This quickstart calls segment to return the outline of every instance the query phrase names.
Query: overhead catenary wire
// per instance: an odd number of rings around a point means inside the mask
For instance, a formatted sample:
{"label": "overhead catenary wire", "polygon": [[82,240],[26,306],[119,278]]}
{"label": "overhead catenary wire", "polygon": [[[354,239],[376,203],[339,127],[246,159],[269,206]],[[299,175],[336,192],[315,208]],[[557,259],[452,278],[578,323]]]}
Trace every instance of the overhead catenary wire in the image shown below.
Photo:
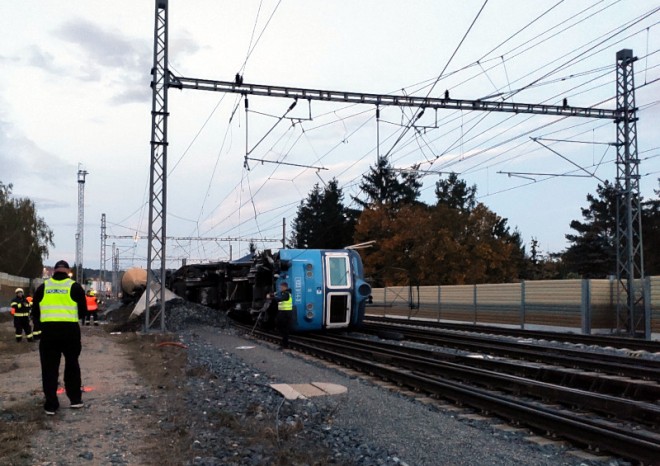
{"label": "overhead catenary wire", "polygon": [[[417,134],[412,134],[410,140],[412,143],[418,146],[422,143],[424,143],[424,147],[427,147],[426,144],[427,143],[426,138]],[[305,173],[305,169],[299,173]],[[507,86],[510,84],[507,81]],[[307,137],[305,134],[305,139],[307,139]],[[468,140],[464,138],[465,142]],[[327,124],[333,124],[331,123],[333,122],[329,123]],[[301,175],[297,175],[295,176],[299,176]],[[269,178],[272,178],[272,174],[271,177]],[[506,80],[509,81],[508,79]],[[541,84],[543,83],[538,83]]]}
{"label": "overhead catenary wire", "polygon": [[[430,96],[436,86],[440,80],[467,37],[487,4],[489,0],[485,0],[481,7],[474,18],[453,52],[442,70],[426,94],[426,97]],[[408,124],[404,129],[400,135],[395,141],[392,146],[385,155],[387,158],[401,139],[405,136],[419,116],[415,117],[414,115],[410,117]]]}

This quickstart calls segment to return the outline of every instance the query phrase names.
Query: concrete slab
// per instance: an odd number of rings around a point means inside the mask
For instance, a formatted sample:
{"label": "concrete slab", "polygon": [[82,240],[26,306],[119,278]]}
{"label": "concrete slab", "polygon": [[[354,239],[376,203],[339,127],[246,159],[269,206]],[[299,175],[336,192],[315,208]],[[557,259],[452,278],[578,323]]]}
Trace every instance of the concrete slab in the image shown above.
{"label": "concrete slab", "polygon": [[293,384],[270,384],[271,387],[283,395],[287,400],[304,399],[321,396],[336,395],[345,393],[349,390],[343,385],[321,382],[311,382],[313,383]]}
{"label": "concrete slab", "polygon": [[271,388],[272,388],[282,394],[287,400],[306,399],[306,397],[300,393],[288,384],[270,384]]}
{"label": "concrete slab", "polygon": [[301,394],[305,397],[309,398],[310,397],[314,397],[326,395],[324,391],[318,388],[311,384],[291,384],[291,388]]}
{"label": "concrete slab", "polygon": [[313,385],[323,391],[328,395],[337,395],[345,393],[348,391],[347,387],[337,384],[321,382],[312,382],[312,386]]}

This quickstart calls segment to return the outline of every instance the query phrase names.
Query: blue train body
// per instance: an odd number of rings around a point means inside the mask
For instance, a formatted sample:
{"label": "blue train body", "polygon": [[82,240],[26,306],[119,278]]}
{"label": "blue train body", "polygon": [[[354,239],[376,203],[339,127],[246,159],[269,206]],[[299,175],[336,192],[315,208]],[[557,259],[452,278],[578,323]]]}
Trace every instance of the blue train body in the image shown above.
{"label": "blue train body", "polygon": [[281,269],[276,280],[276,288],[283,282],[287,282],[292,292],[295,318],[291,330],[300,331],[354,327],[360,325],[364,317],[366,303],[371,291],[370,286],[365,282],[362,264],[359,254],[352,250],[312,250],[284,249],[279,251]]}
{"label": "blue train body", "polygon": [[357,252],[349,249],[331,250],[307,249],[282,249],[273,253],[267,251],[235,261],[185,266],[173,273],[168,280],[169,289],[191,301],[225,310],[235,317],[256,322],[265,327],[273,326],[278,305],[269,298],[269,293],[279,289],[280,283],[287,282],[292,294],[294,308],[291,331],[302,332],[355,327],[360,325],[364,317],[366,303],[372,288],[366,283],[361,259]]}

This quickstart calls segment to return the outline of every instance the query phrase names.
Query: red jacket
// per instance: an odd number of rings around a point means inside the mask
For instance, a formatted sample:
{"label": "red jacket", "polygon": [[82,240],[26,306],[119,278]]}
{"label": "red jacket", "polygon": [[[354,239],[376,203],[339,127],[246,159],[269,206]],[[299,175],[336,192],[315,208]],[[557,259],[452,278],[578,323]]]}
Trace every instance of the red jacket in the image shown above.
{"label": "red jacket", "polygon": [[92,296],[86,296],[87,308],[88,311],[91,312],[98,310],[98,306],[97,302],[96,297]]}

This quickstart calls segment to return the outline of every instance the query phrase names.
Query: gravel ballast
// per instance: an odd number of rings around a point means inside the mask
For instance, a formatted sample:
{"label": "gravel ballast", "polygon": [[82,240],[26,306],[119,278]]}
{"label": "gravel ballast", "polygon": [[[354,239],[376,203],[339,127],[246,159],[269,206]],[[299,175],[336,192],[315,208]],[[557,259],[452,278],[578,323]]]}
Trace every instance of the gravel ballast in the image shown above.
{"label": "gravel ballast", "polygon": [[[341,372],[301,358],[293,351],[279,351],[273,345],[241,335],[241,331],[230,328],[220,329],[196,326],[180,331],[181,340],[189,346],[189,364],[204,367],[217,378],[207,398],[196,397],[188,401],[192,410],[208,414],[212,407],[235,413],[239,423],[270,422],[270,430],[295,428],[300,441],[307,443],[310,447],[323,446],[327,458],[317,458],[318,464],[411,465],[436,465],[440,464],[469,465],[479,464],[498,465],[524,464],[529,465],[562,465],[597,464],[579,459],[566,453],[564,448],[551,445],[542,447],[524,440],[532,434],[511,433],[493,428],[491,424],[502,424],[501,420],[475,421],[457,418],[459,413],[442,410],[398,393],[387,390],[361,378],[348,376]],[[215,424],[201,422],[192,429],[201,450],[214,452],[213,456],[199,457],[190,464],[275,464],[264,449],[250,450],[217,434]],[[344,395],[311,398],[306,400],[284,401],[282,396],[269,387],[268,383],[305,383],[328,382],[347,386],[348,392]],[[204,383],[193,378],[188,384]],[[198,385],[193,392],[203,389]]]}

